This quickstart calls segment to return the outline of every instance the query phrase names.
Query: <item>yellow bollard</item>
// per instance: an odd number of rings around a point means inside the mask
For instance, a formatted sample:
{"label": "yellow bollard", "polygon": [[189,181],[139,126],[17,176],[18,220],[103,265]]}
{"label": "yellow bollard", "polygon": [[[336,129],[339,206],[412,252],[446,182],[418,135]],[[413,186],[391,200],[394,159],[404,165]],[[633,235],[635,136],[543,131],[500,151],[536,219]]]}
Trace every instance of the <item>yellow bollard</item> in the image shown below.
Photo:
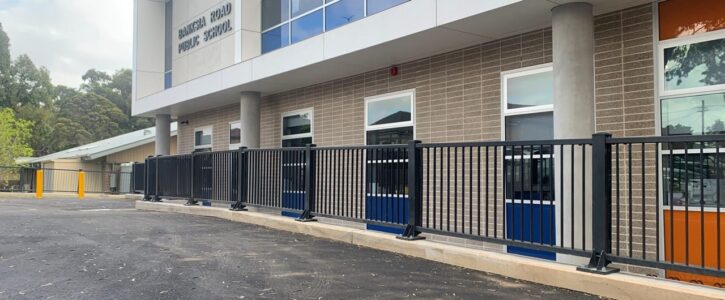
{"label": "yellow bollard", "polygon": [[43,195],[43,177],[44,177],[42,169],[38,169],[36,172],[36,191],[35,191],[37,200],[38,199],[42,199]]}
{"label": "yellow bollard", "polygon": [[85,174],[82,169],[78,171],[78,199],[83,199],[85,195]]}

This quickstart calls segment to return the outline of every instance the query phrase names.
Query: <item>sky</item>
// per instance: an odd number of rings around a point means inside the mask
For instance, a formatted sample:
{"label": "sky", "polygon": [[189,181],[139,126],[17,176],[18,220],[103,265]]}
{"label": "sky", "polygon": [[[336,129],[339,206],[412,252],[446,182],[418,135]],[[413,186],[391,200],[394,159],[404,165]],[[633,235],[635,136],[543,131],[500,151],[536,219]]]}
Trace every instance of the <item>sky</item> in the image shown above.
{"label": "sky", "polygon": [[48,68],[54,84],[78,87],[82,81],[81,76],[89,69],[93,68],[110,73],[122,68],[131,68],[132,58],[133,0],[0,0],[0,22],[10,39],[11,54],[14,58],[21,54],[28,54],[36,65]]}

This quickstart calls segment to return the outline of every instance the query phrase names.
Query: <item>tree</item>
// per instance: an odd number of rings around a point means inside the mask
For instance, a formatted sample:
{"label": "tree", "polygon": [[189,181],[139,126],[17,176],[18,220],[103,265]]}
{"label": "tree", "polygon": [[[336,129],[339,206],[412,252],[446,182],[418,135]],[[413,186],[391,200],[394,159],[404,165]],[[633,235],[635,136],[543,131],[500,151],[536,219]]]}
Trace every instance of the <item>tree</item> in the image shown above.
{"label": "tree", "polygon": [[55,104],[57,108],[52,144],[56,149],[63,149],[93,142],[99,140],[108,138],[128,132],[128,130],[123,125],[128,123],[128,117],[117,107],[112,102],[105,98],[94,93],[79,93],[68,98],[58,99]]}
{"label": "tree", "polygon": [[29,156],[33,154],[33,149],[29,146],[29,141],[31,137],[31,130],[32,122],[16,118],[12,109],[8,108],[0,109],[0,166],[9,166],[15,164],[15,159],[22,156]]}

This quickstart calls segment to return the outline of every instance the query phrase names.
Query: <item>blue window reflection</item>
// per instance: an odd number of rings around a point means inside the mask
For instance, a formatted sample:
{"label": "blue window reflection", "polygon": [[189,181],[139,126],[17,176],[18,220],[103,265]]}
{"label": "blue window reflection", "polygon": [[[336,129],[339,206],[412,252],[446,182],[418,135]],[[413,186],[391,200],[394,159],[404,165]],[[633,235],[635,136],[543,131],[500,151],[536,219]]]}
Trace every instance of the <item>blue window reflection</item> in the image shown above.
{"label": "blue window reflection", "polygon": [[273,50],[289,45],[289,24],[283,24],[283,25],[263,33],[262,36],[262,53],[266,53]]}
{"label": "blue window reflection", "polygon": [[403,3],[410,0],[367,0],[367,16],[372,15]]}
{"label": "blue window reflection", "polygon": [[322,9],[313,12],[308,14],[302,17],[291,22],[291,43],[295,43],[316,35],[322,33],[323,29],[323,16]]}
{"label": "blue window reflection", "polygon": [[331,30],[364,17],[364,0],[341,0],[333,4],[327,6],[325,14],[326,30]]}

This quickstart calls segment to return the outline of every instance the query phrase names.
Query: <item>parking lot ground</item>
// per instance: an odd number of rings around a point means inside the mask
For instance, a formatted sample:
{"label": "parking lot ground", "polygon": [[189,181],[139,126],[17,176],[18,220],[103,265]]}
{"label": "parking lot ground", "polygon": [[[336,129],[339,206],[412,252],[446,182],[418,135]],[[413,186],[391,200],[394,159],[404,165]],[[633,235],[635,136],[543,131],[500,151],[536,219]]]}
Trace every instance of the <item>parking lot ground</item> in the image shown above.
{"label": "parking lot ground", "polygon": [[598,297],[568,290],[532,283],[429,261],[322,239],[255,226],[207,217],[135,210],[133,201],[113,199],[94,199],[90,197],[84,200],[70,199],[0,199],[0,299],[71,299],[208,299],[223,298],[246,299],[392,299],[407,298],[430,299],[590,299]]}

